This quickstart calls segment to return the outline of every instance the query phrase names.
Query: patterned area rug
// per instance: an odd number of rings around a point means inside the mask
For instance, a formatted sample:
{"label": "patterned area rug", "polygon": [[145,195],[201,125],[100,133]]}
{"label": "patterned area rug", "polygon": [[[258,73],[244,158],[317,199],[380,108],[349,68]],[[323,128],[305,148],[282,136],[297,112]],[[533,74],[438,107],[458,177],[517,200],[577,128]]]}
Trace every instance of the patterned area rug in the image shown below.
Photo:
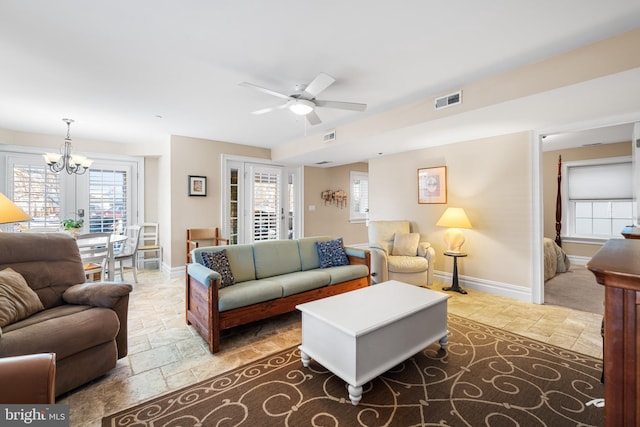
{"label": "patterned area rug", "polygon": [[344,382],[313,361],[308,369],[302,366],[298,349],[293,348],[216,377],[168,394],[103,419],[103,426],[350,426],[534,426],[603,426],[603,386],[600,382],[602,364],[601,360],[540,342],[450,314],[448,325],[450,332],[449,347],[445,353],[436,343],[365,385],[362,401],[356,407],[351,404]]}

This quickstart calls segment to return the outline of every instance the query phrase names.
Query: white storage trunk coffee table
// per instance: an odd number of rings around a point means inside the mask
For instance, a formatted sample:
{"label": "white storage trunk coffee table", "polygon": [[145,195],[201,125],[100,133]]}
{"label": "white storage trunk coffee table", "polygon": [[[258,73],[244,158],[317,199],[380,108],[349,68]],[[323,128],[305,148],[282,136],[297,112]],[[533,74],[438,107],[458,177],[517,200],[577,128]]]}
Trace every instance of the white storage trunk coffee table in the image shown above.
{"label": "white storage trunk coffee table", "polygon": [[348,384],[349,397],[355,406],[362,398],[363,385],[438,340],[443,349],[448,344],[447,317],[447,303],[448,295],[417,286],[395,281],[388,281],[383,283],[298,305],[297,309],[302,312],[302,343],[300,347],[303,366],[308,367],[311,358],[342,379]]}

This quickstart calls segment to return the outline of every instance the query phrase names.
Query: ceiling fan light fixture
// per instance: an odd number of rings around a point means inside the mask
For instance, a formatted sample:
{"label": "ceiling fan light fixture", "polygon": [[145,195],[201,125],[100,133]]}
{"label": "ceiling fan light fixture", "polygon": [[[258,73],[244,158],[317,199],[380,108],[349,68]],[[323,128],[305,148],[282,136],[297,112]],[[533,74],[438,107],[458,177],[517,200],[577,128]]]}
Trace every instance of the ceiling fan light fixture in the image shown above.
{"label": "ceiling fan light fixture", "polygon": [[290,101],[288,107],[294,114],[299,115],[306,115],[312,112],[315,108],[315,104],[309,100],[299,99],[295,99]]}

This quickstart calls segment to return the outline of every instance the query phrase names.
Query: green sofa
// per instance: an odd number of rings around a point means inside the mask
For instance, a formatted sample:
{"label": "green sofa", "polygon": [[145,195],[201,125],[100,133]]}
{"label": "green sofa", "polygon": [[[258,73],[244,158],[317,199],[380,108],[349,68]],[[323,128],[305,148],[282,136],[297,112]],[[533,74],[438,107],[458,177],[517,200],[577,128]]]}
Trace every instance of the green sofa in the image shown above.
{"label": "green sofa", "polygon": [[[192,263],[187,265],[186,321],[195,327],[207,342],[212,353],[219,351],[221,330],[295,310],[298,304],[368,286],[370,282],[370,255],[368,249],[344,248],[350,264],[322,268],[315,242],[333,240],[327,236],[289,240],[263,241],[252,244],[213,246],[193,249],[191,253]],[[222,251],[226,252],[228,263],[234,279],[234,284],[220,288],[221,274],[205,266],[203,254]]]}

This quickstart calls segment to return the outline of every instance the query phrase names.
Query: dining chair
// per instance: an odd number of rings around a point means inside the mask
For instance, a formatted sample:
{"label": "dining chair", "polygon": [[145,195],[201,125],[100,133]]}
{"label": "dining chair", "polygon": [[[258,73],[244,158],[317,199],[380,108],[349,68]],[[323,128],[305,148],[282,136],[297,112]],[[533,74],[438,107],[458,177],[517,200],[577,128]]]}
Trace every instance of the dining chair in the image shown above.
{"label": "dining chair", "polygon": [[99,272],[100,281],[105,281],[109,265],[114,265],[109,261],[113,256],[112,247],[110,243],[111,233],[87,233],[76,236],[76,240],[87,278],[87,281],[93,282]]}
{"label": "dining chair", "polygon": [[[123,268],[124,261],[129,260],[131,261],[132,269],[135,283],[138,283],[137,274],[137,265],[136,261],[138,248],[140,239],[141,227],[140,225],[125,226],[125,234],[128,238],[121,245],[118,251],[114,253],[114,257],[116,268],[118,268],[121,280],[124,281]],[[115,278],[115,270],[113,275]]]}
{"label": "dining chair", "polygon": [[[159,243],[159,223],[154,223],[146,222],[141,224],[141,238],[140,236],[141,243],[138,247],[137,256],[137,262],[142,264],[143,268],[146,263],[151,262],[157,262],[158,268],[160,271],[162,268],[162,248]],[[147,254],[151,254],[151,256],[147,258]]]}
{"label": "dining chair", "polygon": [[191,251],[196,248],[206,246],[217,246],[221,244],[229,244],[229,240],[221,237],[218,227],[208,227],[206,228],[193,228],[187,229],[186,239],[187,263],[191,263]]}

